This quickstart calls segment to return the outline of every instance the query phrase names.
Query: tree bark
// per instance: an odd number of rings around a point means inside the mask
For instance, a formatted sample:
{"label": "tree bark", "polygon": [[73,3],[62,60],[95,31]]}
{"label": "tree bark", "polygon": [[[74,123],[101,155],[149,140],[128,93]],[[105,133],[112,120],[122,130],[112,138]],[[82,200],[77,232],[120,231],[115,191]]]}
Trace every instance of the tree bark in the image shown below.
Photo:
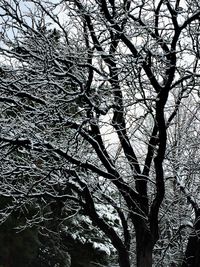
{"label": "tree bark", "polygon": [[119,259],[118,257],[119,265],[121,267],[128,267],[132,266],[130,264],[129,252],[124,250],[125,251],[118,251],[118,255]]}
{"label": "tree bark", "polygon": [[137,246],[136,250],[137,256],[137,267],[152,267],[152,253],[153,249],[152,242],[147,240],[146,241],[141,237],[142,240],[137,242]]}
{"label": "tree bark", "polygon": [[194,228],[191,234],[190,234],[186,250],[184,259],[181,267],[199,267],[200,265],[200,210],[198,210],[197,213],[196,220],[194,224]]}
{"label": "tree bark", "polygon": [[199,267],[200,265],[200,241],[195,232],[195,231],[190,235],[189,239],[185,255],[182,265],[182,267]]}
{"label": "tree bark", "polygon": [[153,248],[154,244],[152,236],[148,228],[140,222],[137,224],[136,235],[136,255],[137,267],[152,267],[152,256]]}

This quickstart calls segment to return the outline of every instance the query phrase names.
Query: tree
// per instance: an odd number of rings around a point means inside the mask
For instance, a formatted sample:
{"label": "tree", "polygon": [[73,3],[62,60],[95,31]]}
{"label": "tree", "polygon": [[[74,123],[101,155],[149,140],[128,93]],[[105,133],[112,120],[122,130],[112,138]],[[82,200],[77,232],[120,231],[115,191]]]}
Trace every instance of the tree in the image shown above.
{"label": "tree", "polygon": [[[195,223],[191,226],[193,230],[188,240],[183,266],[189,266],[192,257],[194,266],[198,266],[198,256],[194,253],[199,250],[198,235],[199,207],[196,201],[188,195],[186,184],[181,182],[178,175],[182,159],[177,157],[180,151],[188,151],[187,144],[181,142],[180,136],[171,144],[170,134],[178,127],[178,115],[187,103],[187,99],[198,99],[199,75],[199,25],[200,9],[198,1],[133,1],[121,0],[61,1],[57,3],[52,1],[1,1],[2,40],[1,57],[8,62],[1,67],[1,133],[2,171],[1,196],[10,197],[16,202],[20,199],[25,204],[36,199],[48,205],[51,200],[61,202],[63,210],[70,209],[70,216],[81,213],[89,217],[93,225],[97,226],[111,242],[118,254],[120,267],[128,267],[134,262],[130,255],[136,245],[136,263],[138,267],[150,267],[158,255],[153,250],[157,245],[162,246],[160,228],[168,228],[166,220],[162,220],[165,207],[173,202],[169,197],[173,188],[167,177],[172,177],[175,193],[190,203],[188,207],[195,211]],[[49,33],[54,38],[48,38],[43,32],[46,24],[53,25],[56,30]],[[170,222],[174,215],[172,210],[167,221]],[[40,219],[44,220],[49,217],[40,213]],[[58,29],[61,41],[56,44]],[[111,221],[108,217],[108,211],[113,216]],[[180,228],[179,235],[184,235]],[[198,110],[195,115],[198,119]],[[165,236],[170,240],[171,236]]]}
{"label": "tree", "polygon": [[[14,194],[3,194],[1,199],[8,198],[6,205],[0,207],[2,211],[1,241],[9,239],[10,232],[19,231],[13,238],[12,246],[7,246],[7,250],[10,258],[14,258],[17,263],[16,254],[21,260],[20,266],[63,266],[68,266],[68,256],[66,251],[70,251],[73,267],[77,261],[84,260],[87,267],[90,260],[106,263],[107,254],[101,249],[99,252],[99,246],[108,241],[100,241],[93,243],[95,230],[90,228],[90,239],[84,245],[82,234],[75,235],[75,227],[73,227],[72,235],[77,237],[75,241],[69,231],[61,236],[61,223],[67,216],[72,217],[74,207],[71,207],[72,211],[67,210],[63,211],[63,205],[62,201],[52,198],[51,195],[38,195],[37,201],[30,197],[23,202],[21,198],[22,188],[33,186],[42,181],[44,176],[46,186],[50,186],[52,190],[71,192],[70,188],[63,189],[61,185],[49,180],[46,185],[46,179],[55,168],[51,162],[52,170],[44,167],[45,173],[41,173],[43,162],[47,163],[50,159],[38,157],[25,152],[22,147],[18,148],[14,146],[12,152],[12,157],[15,161],[14,165],[8,163],[9,167],[11,171],[17,171],[14,181],[13,180],[14,176],[8,174],[9,178],[5,181],[9,186],[13,185]],[[12,85],[13,93],[18,101],[9,101],[9,98],[2,98],[1,101],[7,103],[6,107],[2,106],[3,112],[2,119],[8,120],[6,125],[9,125],[11,121],[15,120],[15,125],[18,129],[29,128],[33,126],[29,119],[34,116],[32,112],[36,106],[40,109],[40,105],[44,105],[45,101],[33,94],[38,80],[46,79],[46,65],[54,71],[58,71],[58,65],[52,64],[52,58],[58,56],[58,52],[63,53],[62,49],[69,49],[63,65],[65,69],[72,73],[71,57],[75,64],[76,60],[70,52],[70,47],[64,47],[60,39],[60,34],[59,30],[52,28],[45,22],[42,11],[36,20],[32,20],[32,26],[35,30],[34,32],[20,31],[18,37],[10,40],[10,50],[3,50],[10,54],[7,58],[14,58],[2,67],[2,75],[4,82],[21,81],[24,77],[24,82],[31,88],[18,91],[17,84]],[[63,94],[66,92],[72,94],[76,86],[75,82],[69,78],[64,80],[58,75],[54,75],[52,88],[58,89],[64,102]],[[78,111],[75,105],[66,101],[65,106],[62,106],[62,115],[67,114],[71,116],[77,117]],[[72,138],[69,134],[69,129],[63,126],[63,131],[55,130],[50,122],[50,132],[49,137],[65,135],[65,139]],[[40,125],[37,125],[39,131],[34,132],[34,135],[43,131],[46,126],[44,117],[48,118],[49,113],[45,113],[45,110],[41,110]],[[30,255],[28,265],[26,254],[21,255],[21,251],[26,250],[26,242],[32,242],[32,255]],[[0,262],[4,266],[9,261],[5,259],[5,255],[1,255]],[[20,117],[24,117],[27,125],[22,125]],[[56,103],[51,112],[57,112],[58,107]],[[36,245],[31,238],[31,235],[38,239]],[[68,223],[62,227],[66,229],[71,222],[69,217]],[[9,223],[9,220],[16,220],[16,216],[18,218],[17,222]],[[20,248],[18,250],[18,240],[22,240]],[[13,260],[11,260],[9,267],[13,266]],[[48,91],[49,81],[43,86],[47,86]],[[63,87],[59,87],[59,83],[63,83]],[[59,120],[61,124],[61,116],[58,114]],[[80,227],[83,222],[79,219]],[[9,210],[4,207],[9,205]],[[20,217],[26,217],[20,221]],[[13,257],[13,250],[16,251]],[[59,82],[58,87],[55,82]],[[79,102],[79,98],[74,100]],[[50,192],[47,188],[45,192]],[[85,255],[81,256],[82,251]],[[26,261],[23,265],[23,260]],[[24,164],[26,161],[28,165]],[[28,232],[29,236],[25,233]]]}

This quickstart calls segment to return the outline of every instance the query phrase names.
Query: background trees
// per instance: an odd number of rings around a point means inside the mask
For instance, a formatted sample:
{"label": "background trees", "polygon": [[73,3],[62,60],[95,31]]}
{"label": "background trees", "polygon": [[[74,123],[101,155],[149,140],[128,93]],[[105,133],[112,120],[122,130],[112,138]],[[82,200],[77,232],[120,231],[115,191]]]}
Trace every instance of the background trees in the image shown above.
{"label": "background trees", "polygon": [[143,266],[179,264],[188,265],[192,258],[193,266],[198,266],[198,257],[195,253],[199,247],[197,235],[199,230],[198,221],[199,215],[198,196],[193,193],[198,191],[198,125],[199,55],[198,46],[199,42],[198,29],[200,11],[197,1],[94,1],[1,1],[1,83],[0,88],[1,100],[1,196],[12,200],[12,204],[2,211],[2,219],[6,216],[10,207],[21,210],[29,205],[35,207],[31,218],[26,218],[25,224],[41,225],[53,218],[56,223],[52,226],[54,232],[66,232],[66,221],[80,214],[89,218],[89,225],[97,227],[101,230],[107,244],[111,243],[117,252],[120,266],[129,266],[136,263],[138,267]]}

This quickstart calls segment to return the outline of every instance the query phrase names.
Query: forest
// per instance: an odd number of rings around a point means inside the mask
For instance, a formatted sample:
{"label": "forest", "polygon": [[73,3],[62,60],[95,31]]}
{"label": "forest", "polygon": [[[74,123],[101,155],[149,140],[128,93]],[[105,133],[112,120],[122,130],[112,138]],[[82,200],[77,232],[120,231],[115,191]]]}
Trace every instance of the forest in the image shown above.
{"label": "forest", "polygon": [[0,207],[0,267],[200,267],[200,72],[200,4],[198,0],[0,0]]}

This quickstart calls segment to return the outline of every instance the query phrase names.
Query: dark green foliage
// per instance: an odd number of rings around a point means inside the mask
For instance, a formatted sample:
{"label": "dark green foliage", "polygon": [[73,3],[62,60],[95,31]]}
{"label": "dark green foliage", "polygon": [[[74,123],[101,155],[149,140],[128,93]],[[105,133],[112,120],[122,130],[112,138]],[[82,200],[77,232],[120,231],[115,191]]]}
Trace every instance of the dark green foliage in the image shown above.
{"label": "dark green foliage", "polygon": [[55,233],[45,229],[42,229],[39,234],[40,245],[37,257],[33,262],[33,264],[29,267],[37,267],[35,266],[42,267],[70,267],[71,265],[70,266],[71,261],[70,256],[66,250],[63,246],[60,239],[59,233]]}
{"label": "dark green foliage", "polygon": [[75,240],[72,236],[68,235],[64,235],[63,238],[63,244],[65,244],[67,249],[68,250],[71,257],[71,267],[89,267],[96,266],[93,264],[101,264],[107,266],[108,262],[108,255],[103,251],[96,249],[93,247],[93,243],[91,242],[82,243],[81,241],[77,239]]}
{"label": "dark green foliage", "polygon": [[32,228],[28,228],[20,232],[19,232],[14,228],[18,226],[19,222],[17,224],[17,218],[11,216],[6,222],[1,225],[0,230],[0,266],[7,267],[17,267],[15,266],[26,267],[31,266],[32,261],[37,257],[39,246],[37,230]]}

